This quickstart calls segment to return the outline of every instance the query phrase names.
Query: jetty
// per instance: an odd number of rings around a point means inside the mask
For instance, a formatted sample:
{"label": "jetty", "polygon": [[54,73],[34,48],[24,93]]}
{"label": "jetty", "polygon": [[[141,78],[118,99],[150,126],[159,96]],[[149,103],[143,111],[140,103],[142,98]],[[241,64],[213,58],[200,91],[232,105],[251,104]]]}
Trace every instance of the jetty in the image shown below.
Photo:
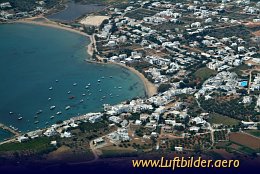
{"label": "jetty", "polygon": [[0,124],[0,129],[2,129],[6,130],[10,132],[16,136],[19,136],[21,134],[19,132],[1,123]]}

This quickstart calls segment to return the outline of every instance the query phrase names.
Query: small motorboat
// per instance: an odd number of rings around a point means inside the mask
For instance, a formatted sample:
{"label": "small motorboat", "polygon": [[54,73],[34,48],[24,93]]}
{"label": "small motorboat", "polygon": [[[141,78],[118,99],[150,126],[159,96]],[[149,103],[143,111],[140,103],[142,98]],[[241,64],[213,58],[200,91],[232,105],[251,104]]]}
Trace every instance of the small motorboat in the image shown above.
{"label": "small motorboat", "polygon": [[98,82],[101,82],[101,80],[98,80]]}
{"label": "small motorboat", "polygon": [[13,112],[9,112],[10,115],[15,114]]}
{"label": "small motorboat", "polygon": [[73,83],[73,86],[77,86],[77,83]]}
{"label": "small motorboat", "polygon": [[83,92],[82,96],[86,96],[85,92],[84,94]]}
{"label": "small motorboat", "polygon": [[34,124],[38,124],[39,122],[40,121],[35,121]]}
{"label": "small motorboat", "polygon": [[81,98],[80,103],[83,103],[85,101],[82,99]]}
{"label": "small motorboat", "polygon": [[55,114],[57,115],[61,115],[63,113],[60,111]]}
{"label": "small motorboat", "polygon": [[50,119],[52,119],[56,116],[51,116]]}
{"label": "small motorboat", "polygon": [[71,107],[70,106],[66,106],[65,109],[65,110],[69,110]]}
{"label": "small motorboat", "polygon": [[53,87],[50,87],[49,90],[53,90]]}
{"label": "small motorboat", "polygon": [[76,97],[74,96],[70,96],[69,99],[74,99]]}
{"label": "small motorboat", "polygon": [[50,99],[52,98],[48,98],[48,101],[52,100]]}
{"label": "small motorboat", "polygon": [[19,117],[18,120],[22,120],[23,118],[24,117]]}
{"label": "small motorboat", "polygon": [[40,110],[36,112],[37,115],[42,113],[44,111]]}
{"label": "small motorboat", "polygon": [[57,79],[56,82],[59,82]]}
{"label": "small motorboat", "polygon": [[67,94],[71,94],[71,91],[68,91]]}
{"label": "small motorboat", "polygon": [[52,106],[51,105],[50,110],[54,110],[56,107],[57,106]]}

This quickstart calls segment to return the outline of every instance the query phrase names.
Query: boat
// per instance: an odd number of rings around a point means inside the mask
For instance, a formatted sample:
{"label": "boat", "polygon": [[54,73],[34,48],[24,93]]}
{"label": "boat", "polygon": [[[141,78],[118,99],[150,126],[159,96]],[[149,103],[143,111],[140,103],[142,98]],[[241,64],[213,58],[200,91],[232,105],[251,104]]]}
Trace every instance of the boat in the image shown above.
{"label": "boat", "polygon": [[101,80],[98,80],[98,82],[101,82]]}
{"label": "boat", "polygon": [[118,87],[118,89],[122,89],[122,87]]}
{"label": "boat", "polygon": [[33,117],[35,118],[35,119],[39,117],[37,115]]}
{"label": "boat", "polygon": [[50,119],[52,119],[56,116],[51,116]]}
{"label": "boat", "polygon": [[55,81],[58,82],[58,80]]}
{"label": "boat", "polygon": [[44,111],[40,110],[36,112],[37,115],[42,113]]}
{"label": "boat", "polygon": [[40,121],[35,121],[34,124],[38,124],[39,122]]}
{"label": "boat", "polygon": [[52,98],[48,98],[48,101],[52,100],[50,99]]}
{"label": "boat", "polygon": [[85,101],[82,99],[81,98],[80,103],[83,103]]}
{"label": "boat", "polygon": [[88,85],[89,86],[91,86],[90,82]]}
{"label": "boat", "polygon": [[50,110],[54,110],[56,107],[57,106],[52,106],[51,105]]}
{"label": "boat", "polygon": [[73,86],[77,86],[77,83],[73,83]]}
{"label": "boat", "polygon": [[100,92],[102,92],[101,88],[99,91]]}
{"label": "boat", "polygon": [[45,122],[45,125],[48,125],[49,123],[50,122]]}
{"label": "boat", "polygon": [[49,90],[53,90],[53,87],[50,87]]}
{"label": "boat", "polygon": [[58,115],[62,114],[62,112],[60,111],[55,114]]}
{"label": "boat", "polygon": [[67,94],[70,94],[71,92],[72,91],[68,91]]}
{"label": "boat", "polygon": [[102,76],[102,80],[103,79],[106,77]]}
{"label": "boat", "polygon": [[85,86],[86,89],[90,88],[88,87],[90,86]]}
{"label": "boat", "polygon": [[109,77],[112,78],[112,76]]}
{"label": "boat", "polygon": [[70,96],[69,99],[74,99],[76,97],[74,96]]}
{"label": "boat", "polygon": [[9,112],[10,115],[15,114],[13,112]]}
{"label": "boat", "polygon": [[71,108],[70,106],[66,106],[65,109],[68,110]]}
{"label": "boat", "polygon": [[84,94],[83,92],[82,96],[86,96],[85,92]]}
{"label": "boat", "polygon": [[23,118],[24,117],[19,117],[18,120],[22,120]]}

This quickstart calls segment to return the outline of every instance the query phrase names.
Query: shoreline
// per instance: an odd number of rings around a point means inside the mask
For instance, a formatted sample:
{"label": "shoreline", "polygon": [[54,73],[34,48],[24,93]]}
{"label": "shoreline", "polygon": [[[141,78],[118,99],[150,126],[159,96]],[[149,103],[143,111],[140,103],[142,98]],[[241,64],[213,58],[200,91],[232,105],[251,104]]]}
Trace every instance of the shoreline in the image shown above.
{"label": "shoreline", "polygon": [[[30,24],[42,26],[50,27],[64,30],[72,32],[88,37],[90,39],[90,43],[86,46],[87,55],[88,53],[92,58],[95,48],[96,50],[96,42],[94,36],[95,35],[89,35],[83,32],[73,28],[70,28],[70,26],[59,23],[52,21],[51,21],[44,17],[40,16],[40,17],[45,19],[47,21],[45,22],[33,21],[29,18],[30,19],[22,19],[17,21],[11,22],[13,23],[17,23]],[[121,63],[108,61],[107,63],[89,60],[87,59],[86,61],[90,63],[112,64],[120,66],[127,69],[138,76],[141,80],[145,88],[145,91],[146,97],[151,97],[157,93],[157,87],[146,78],[145,77],[144,75],[132,67],[127,66]],[[103,60],[101,59],[104,59],[97,55],[98,59]],[[35,19],[37,18],[32,18]]]}

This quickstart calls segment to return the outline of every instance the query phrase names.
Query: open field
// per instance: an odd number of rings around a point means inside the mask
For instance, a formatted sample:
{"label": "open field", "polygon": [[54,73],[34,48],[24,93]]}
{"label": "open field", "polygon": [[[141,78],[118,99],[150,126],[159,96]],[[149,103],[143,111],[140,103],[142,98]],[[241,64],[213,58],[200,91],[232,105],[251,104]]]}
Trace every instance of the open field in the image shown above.
{"label": "open field", "polygon": [[212,124],[221,124],[229,126],[236,125],[240,124],[239,123],[239,120],[234,119],[229,117],[218,114],[213,114],[215,113],[211,114],[210,113],[209,119],[208,121]]}
{"label": "open field", "polygon": [[132,156],[136,156],[136,150],[131,147],[126,147],[128,148],[122,147],[123,148],[115,146],[111,145],[113,146],[108,146],[101,149],[102,151],[102,153],[101,157],[105,158],[116,157],[121,157]]}
{"label": "open field", "polygon": [[195,73],[195,77],[201,79],[203,81],[207,80],[208,78],[212,76],[217,74],[217,72],[206,67],[198,69]]}
{"label": "open field", "polygon": [[243,133],[230,133],[229,137],[232,142],[248,147],[255,150],[259,150],[260,146],[260,139]]}
{"label": "open field", "polygon": [[40,138],[39,138],[22,143],[17,142],[13,143],[7,143],[0,146],[0,152],[9,151],[14,151],[31,150],[39,152],[37,151],[42,151],[54,147],[50,145],[51,139],[47,137],[42,137]]}
{"label": "open field", "polygon": [[254,136],[259,137],[260,137],[260,130],[246,130],[245,132]]}

